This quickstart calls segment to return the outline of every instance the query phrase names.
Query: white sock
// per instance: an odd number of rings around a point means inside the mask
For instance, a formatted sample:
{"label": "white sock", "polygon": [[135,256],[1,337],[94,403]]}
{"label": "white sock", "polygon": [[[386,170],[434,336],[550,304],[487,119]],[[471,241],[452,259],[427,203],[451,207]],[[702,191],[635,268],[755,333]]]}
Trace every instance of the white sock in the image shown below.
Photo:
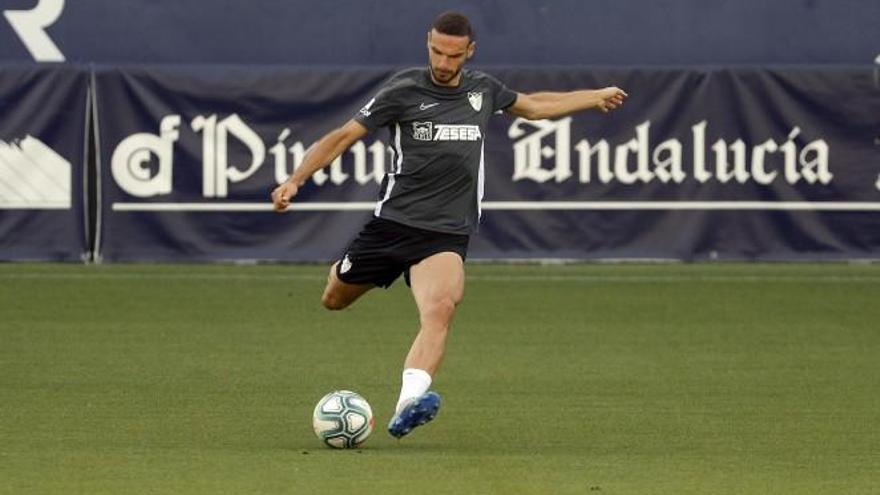
{"label": "white sock", "polygon": [[432,380],[431,375],[424,370],[413,368],[406,368],[402,374],[402,384],[399,399],[395,410],[399,410],[402,404],[409,399],[423,395],[430,387]]}

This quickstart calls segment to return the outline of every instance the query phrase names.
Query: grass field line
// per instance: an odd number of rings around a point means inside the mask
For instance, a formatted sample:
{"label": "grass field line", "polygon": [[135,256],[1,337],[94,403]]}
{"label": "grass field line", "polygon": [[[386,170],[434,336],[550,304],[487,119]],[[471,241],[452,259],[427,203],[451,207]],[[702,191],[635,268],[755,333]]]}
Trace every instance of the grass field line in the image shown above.
{"label": "grass field line", "polygon": [[[467,275],[467,281],[478,282],[498,282],[502,283],[535,282],[613,283],[775,283],[825,282],[830,283],[880,283],[880,275],[834,275],[812,274],[788,275],[697,275],[679,274],[657,275],[608,275],[604,274],[588,275],[584,274],[568,275],[535,274],[519,275],[478,275]],[[326,281],[326,274],[244,274],[222,273],[171,273],[147,272],[81,273],[11,272],[13,273],[0,273],[0,279],[53,280],[182,280],[205,281],[228,280],[244,280],[281,282],[288,281]]]}

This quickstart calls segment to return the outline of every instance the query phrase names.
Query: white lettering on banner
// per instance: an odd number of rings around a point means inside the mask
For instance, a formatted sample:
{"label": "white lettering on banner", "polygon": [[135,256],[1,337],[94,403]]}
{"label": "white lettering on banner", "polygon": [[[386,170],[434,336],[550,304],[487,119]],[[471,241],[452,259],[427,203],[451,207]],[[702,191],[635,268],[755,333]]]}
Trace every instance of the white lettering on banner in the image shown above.
{"label": "white lettering on banner", "polygon": [[[680,142],[671,139],[662,142],[652,153],[652,160],[656,167],[654,172],[658,178],[664,183],[672,182],[677,183],[683,182],[686,176],[682,168],[682,147]],[[660,158],[663,154],[667,155],[665,159]]]}
{"label": "white lettering on banner", "polygon": [[[690,127],[693,151],[692,177],[701,184],[714,180],[724,184],[733,181],[742,184],[752,181],[762,185],[770,185],[781,177],[791,186],[802,180],[810,184],[829,185],[833,178],[830,168],[830,150],[826,140],[819,139],[803,144],[797,143],[802,131],[800,127],[794,126],[781,144],[769,138],[753,146],[750,153],[742,139],[737,139],[729,144],[723,139],[715,140],[710,149],[715,163],[707,162],[706,130],[709,123],[704,120]],[[604,184],[616,181],[623,184],[652,183],[655,179],[665,183],[681,184],[688,178],[683,157],[683,142],[677,138],[667,139],[652,149],[650,141],[651,120],[635,126],[635,137],[614,147],[605,139],[593,142],[583,138],[573,146],[578,155],[578,182],[591,184],[595,179]],[[556,121],[548,120],[530,121],[520,118],[516,119],[509,128],[508,135],[513,139],[514,163],[513,181],[528,180],[541,183],[553,179],[557,182],[568,180],[572,175],[569,151],[571,118],[567,117]],[[773,168],[770,159],[781,154],[780,171]],[[529,134],[523,126],[530,126],[535,129]],[[545,159],[556,158],[552,164],[546,164]],[[544,139],[552,137],[554,142],[545,144]]]}
{"label": "white lettering on banner", "polygon": [[[220,120],[216,114],[196,116],[191,122],[191,128],[202,135],[202,196],[206,198],[225,198],[229,196],[229,184],[243,182],[258,172],[266,158],[266,146],[259,136],[236,113]],[[126,137],[115,148],[111,162],[111,169],[115,182],[127,193],[140,198],[171,194],[172,190],[173,146],[179,138],[180,115],[168,115],[161,120],[160,135],[140,133]],[[392,150],[380,140],[368,146],[361,140],[349,147],[348,154],[336,158],[326,169],[317,171],[310,180],[319,187],[326,184],[341,185],[353,177],[357,184],[380,183],[384,177],[386,160],[390,161]],[[279,184],[285,181],[295,168],[299,167],[308,151],[299,140],[288,146],[287,141],[291,134],[290,129],[284,129],[279,135],[274,145],[268,150],[274,162],[274,180]],[[249,159],[242,167],[229,163],[230,136],[245,146]],[[350,155],[353,174],[346,171],[343,157]],[[158,159],[158,167],[154,173],[150,166],[154,154]]]}
{"label": "white lettering on banner", "polygon": [[[242,182],[254,174],[262,164],[265,158],[265,145],[258,135],[246,124],[240,118],[237,114],[233,114],[219,121],[216,115],[195,117],[191,124],[192,130],[203,133],[203,196],[208,198],[215,197],[224,198],[228,196],[228,184]],[[251,157],[250,164],[242,170],[228,163],[228,138],[230,134],[246,146]]]}
{"label": "white lettering on banner", "polygon": [[[178,127],[182,118],[178,115],[168,115],[163,118],[160,124],[160,135],[145,133],[140,133],[129,136],[120,142],[114,150],[111,161],[111,172],[117,184],[129,194],[139,197],[148,197],[172,193],[173,146],[179,137]],[[158,171],[152,176],[149,165],[152,155],[156,155],[158,159]]]}
{"label": "white lettering on banner", "polygon": [[[312,180],[316,185],[321,186],[329,181],[331,183],[335,185],[339,185],[343,183],[348,179],[349,175],[342,170],[342,154],[336,158],[325,168],[317,171],[312,176]],[[295,168],[301,166],[303,159],[295,160]],[[304,159],[305,154],[308,153],[308,149],[301,155]],[[297,143],[300,149],[303,146],[299,143]]]}
{"label": "white lettering on banner", "polygon": [[[649,182],[654,178],[654,174],[649,170],[648,151],[648,133],[650,126],[650,122],[648,121],[636,127],[636,137],[624,144],[616,147],[615,154],[615,164],[614,168],[618,181],[625,184],[633,184],[640,180],[645,183]],[[637,157],[636,161],[637,163],[636,171],[632,172],[628,171],[628,154],[630,153]]]}
{"label": "white lettering on banner", "polygon": [[[353,157],[354,178],[357,183],[362,185],[372,182],[378,184],[382,181],[385,171],[384,167],[386,154],[390,153],[390,148],[380,141],[374,142],[369,148],[361,141],[357,141],[349,148],[349,152]],[[275,165],[275,182],[280,184],[287,180],[291,173],[301,165],[308,151],[301,142],[296,142],[287,149],[285,141],[290,134],[289,129],[285,129],[279,136],[278,141],[270,150],[274,157]],[[324,185],[328,180],[335,185],[341,185],[351,176],[343,171],[343,159],[341,155],[329,165],[330,173],[320,170],[313,174],[311,180],[318,186]],[[367,150],[372,159],[372,170],[368,172],[367,159]],[[288,155],[291,159],[292,168],[288,168]]]}
{"label": "white lettering on banner", "polygon": [[[554,182],[561,183],[572,179],[582,184],[615,182],[630,185],[654,183],[677,185],[687,181],[769,185],[779,181],[794,185],[802,181],[808,184],[828,185],[832,182],[829,145],[823,138],[805,142],[801,128],[794,125],[781,143],[769,138],[748,146],[742,139],[718,139],[708,145],[706,138],[709,123],[703,120],[690,127],[690,143],[678,137],[671,137],[657,144],[651,142],[652,121],[645,121],[635,127],[632,137],[623,142],[611,143],[606,139],[594,140],[582,139],[572,146],[571,117],[557,120],[529,121],[516,118],[508,130],[513,150],[513,181]],[[261,137],[236,114],[222,117],[213,114],[195,116],[189,127],[202,138],[202,196],[206,198],[228,198],[230,185],[254,178],[268,156],[274,162],[273,179],[282,184],[303,161],[308,152],[302,141],[293,141],[291,131],[283,128],[268,151]],[[174,147],[179,138],[180,115],[163,116],[158,134],[138,133],[124,138],[113,151],[111,163],[112,175],[119,187],[130,195],[142,198],[171,194]],[[382,183],[387,163],[393,162],[393,152],[382,140],[369,144],[358,141],[325,168],[316,172],[310,180],[317,186],[342,185],[352,180],[359,185]],[[421,122],[413,126],[413,132],[432,141],[450,140],[467,141],[484,139],[478,126],[436,124]],[[244,150],[242,163],[229,163],[229,146]],[[692,150],[692,163],[685,163],[684,150]],[[578,158],[573,164],[572,148]]]}
{"label": "white lettering on banner", "polygon": [[[567,117],[557,121],[549,120],[529,121],[518,117],[509,128],[508,135],[511,139],[519,139],[513,144],[514,156],[514,166],[513,181],[527,179],[542,183],[552,178],[557,182],[563,182],[572,175],[569,157],[571,117]],[[555,142],[553,147],[542,145],[542,138],[555,134]],[[555,161],[552,169],[542,169],[543,160],[554,157]],[[523,124],[534,127],[537,131],[527,135],[527,131],[522,128]]]}
{"label": "white lettering on banner", "polygon": [[[348,150],[353,157],[352,165],[355,181],[362,186],[368,183],[381,183],[384,176],[384,165],[386,155],[390,154],[390,148],[380,141],[374,142],[369,148],[361,141],[357,141]],[[287,180],[291,173],[301,165],[311,146],[307,150],[301,142],[296,142],[288,149],[293,165],[292,169],[288,168],[287,157],[284,153],[284,143],[280,141],[271,150],[275,158],[275,180],[279,184]],[[339,155],[326,169],[318,170],[313,174],[311,179],[316,185],[321,186],[328,182],[334,185],[342,185],[352,176],[344,171],[343,156]],[[373,166],[368,171],[367,160],[368,150]],[[329,173],[325,171],[329,168]]]}
{"label": "white lettering on banner", "polygon": [[[350,147],[349,151],[354,157],[354,176],[355,180],[358,184],[363,185],[370,183],[381,183],[385,173],[385,157],[391,154],[391,149],[380,141],[376,141],[368,149],[362,141],[359,141]],[[368,171],[366,155],[367,151],[371,154],[373,166]]]}
{"label": "white lettering on banner", "polygon": [[287,169],[287,151],[285,141],[290,135],[290,130],[285,128],[279,136],[275,145],[270,148],[269,152],[273,155],[275,164],[275,182],[279,184],[283,183],[291,175]]}
{"label": "white lettering on banner", "polygon": [[39,0],[36,6],[29,10],[4,10],[4,15],[35,61],[40,62],[61,62],[65,61],[64,55],[44,30],[55,23],[63,11],[65,0]]}

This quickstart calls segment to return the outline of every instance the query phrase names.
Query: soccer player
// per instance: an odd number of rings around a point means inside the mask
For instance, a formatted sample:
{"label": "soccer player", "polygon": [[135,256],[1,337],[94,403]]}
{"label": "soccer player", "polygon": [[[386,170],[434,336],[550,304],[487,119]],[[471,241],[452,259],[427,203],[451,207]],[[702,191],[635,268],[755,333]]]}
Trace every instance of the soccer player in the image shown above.
{"label": "soccer player", "polygon": [[401,390],[395,413],[388,426],[389,434],[399,438],[434,418],[440,407],[440,395],[428,389],[443,357],[451,320],[463,296],[465,278],[464,265],[470,235],[476,228],[480,218],[480,202],[483,195],[484,140],[490,117],[500,110],[532,120],[558,117],[593,108],[605,113],[620,106],[628,95],[617,87],[566,92],[515,93],[489,74],[463,68],[477,47],[469,20],[459,13],[448,12],[437,17],[427,35],[428,67],[407,69],[394,75],[352,119],[319,139],[287,181],[271,192],[275,210],[284,211],[305,181],[370,132],[386,126],[392,134],[394,158],[382,184],[374,215],[331,269],[321,303],[328,309],[341,311],[375,286],[388,288],[402,273],[411,289],[420,315],[420,328],[404,362]]}

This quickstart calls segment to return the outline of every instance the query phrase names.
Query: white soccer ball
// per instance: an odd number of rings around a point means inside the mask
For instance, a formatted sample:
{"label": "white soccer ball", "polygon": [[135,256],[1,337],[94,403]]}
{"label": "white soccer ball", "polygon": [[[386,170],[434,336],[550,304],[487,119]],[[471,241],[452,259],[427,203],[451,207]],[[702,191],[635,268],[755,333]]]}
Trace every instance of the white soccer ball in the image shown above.
{"label": "white soccer ball", "polygon": [[361,396],[355,392],[344,390],[339,390],[327,394],[319,401],[314,410],[313,417],[313,428],[317,437],[328,446],[334,448],[357,448],[368,438],[374,428],[374,417],[369,403]]}

